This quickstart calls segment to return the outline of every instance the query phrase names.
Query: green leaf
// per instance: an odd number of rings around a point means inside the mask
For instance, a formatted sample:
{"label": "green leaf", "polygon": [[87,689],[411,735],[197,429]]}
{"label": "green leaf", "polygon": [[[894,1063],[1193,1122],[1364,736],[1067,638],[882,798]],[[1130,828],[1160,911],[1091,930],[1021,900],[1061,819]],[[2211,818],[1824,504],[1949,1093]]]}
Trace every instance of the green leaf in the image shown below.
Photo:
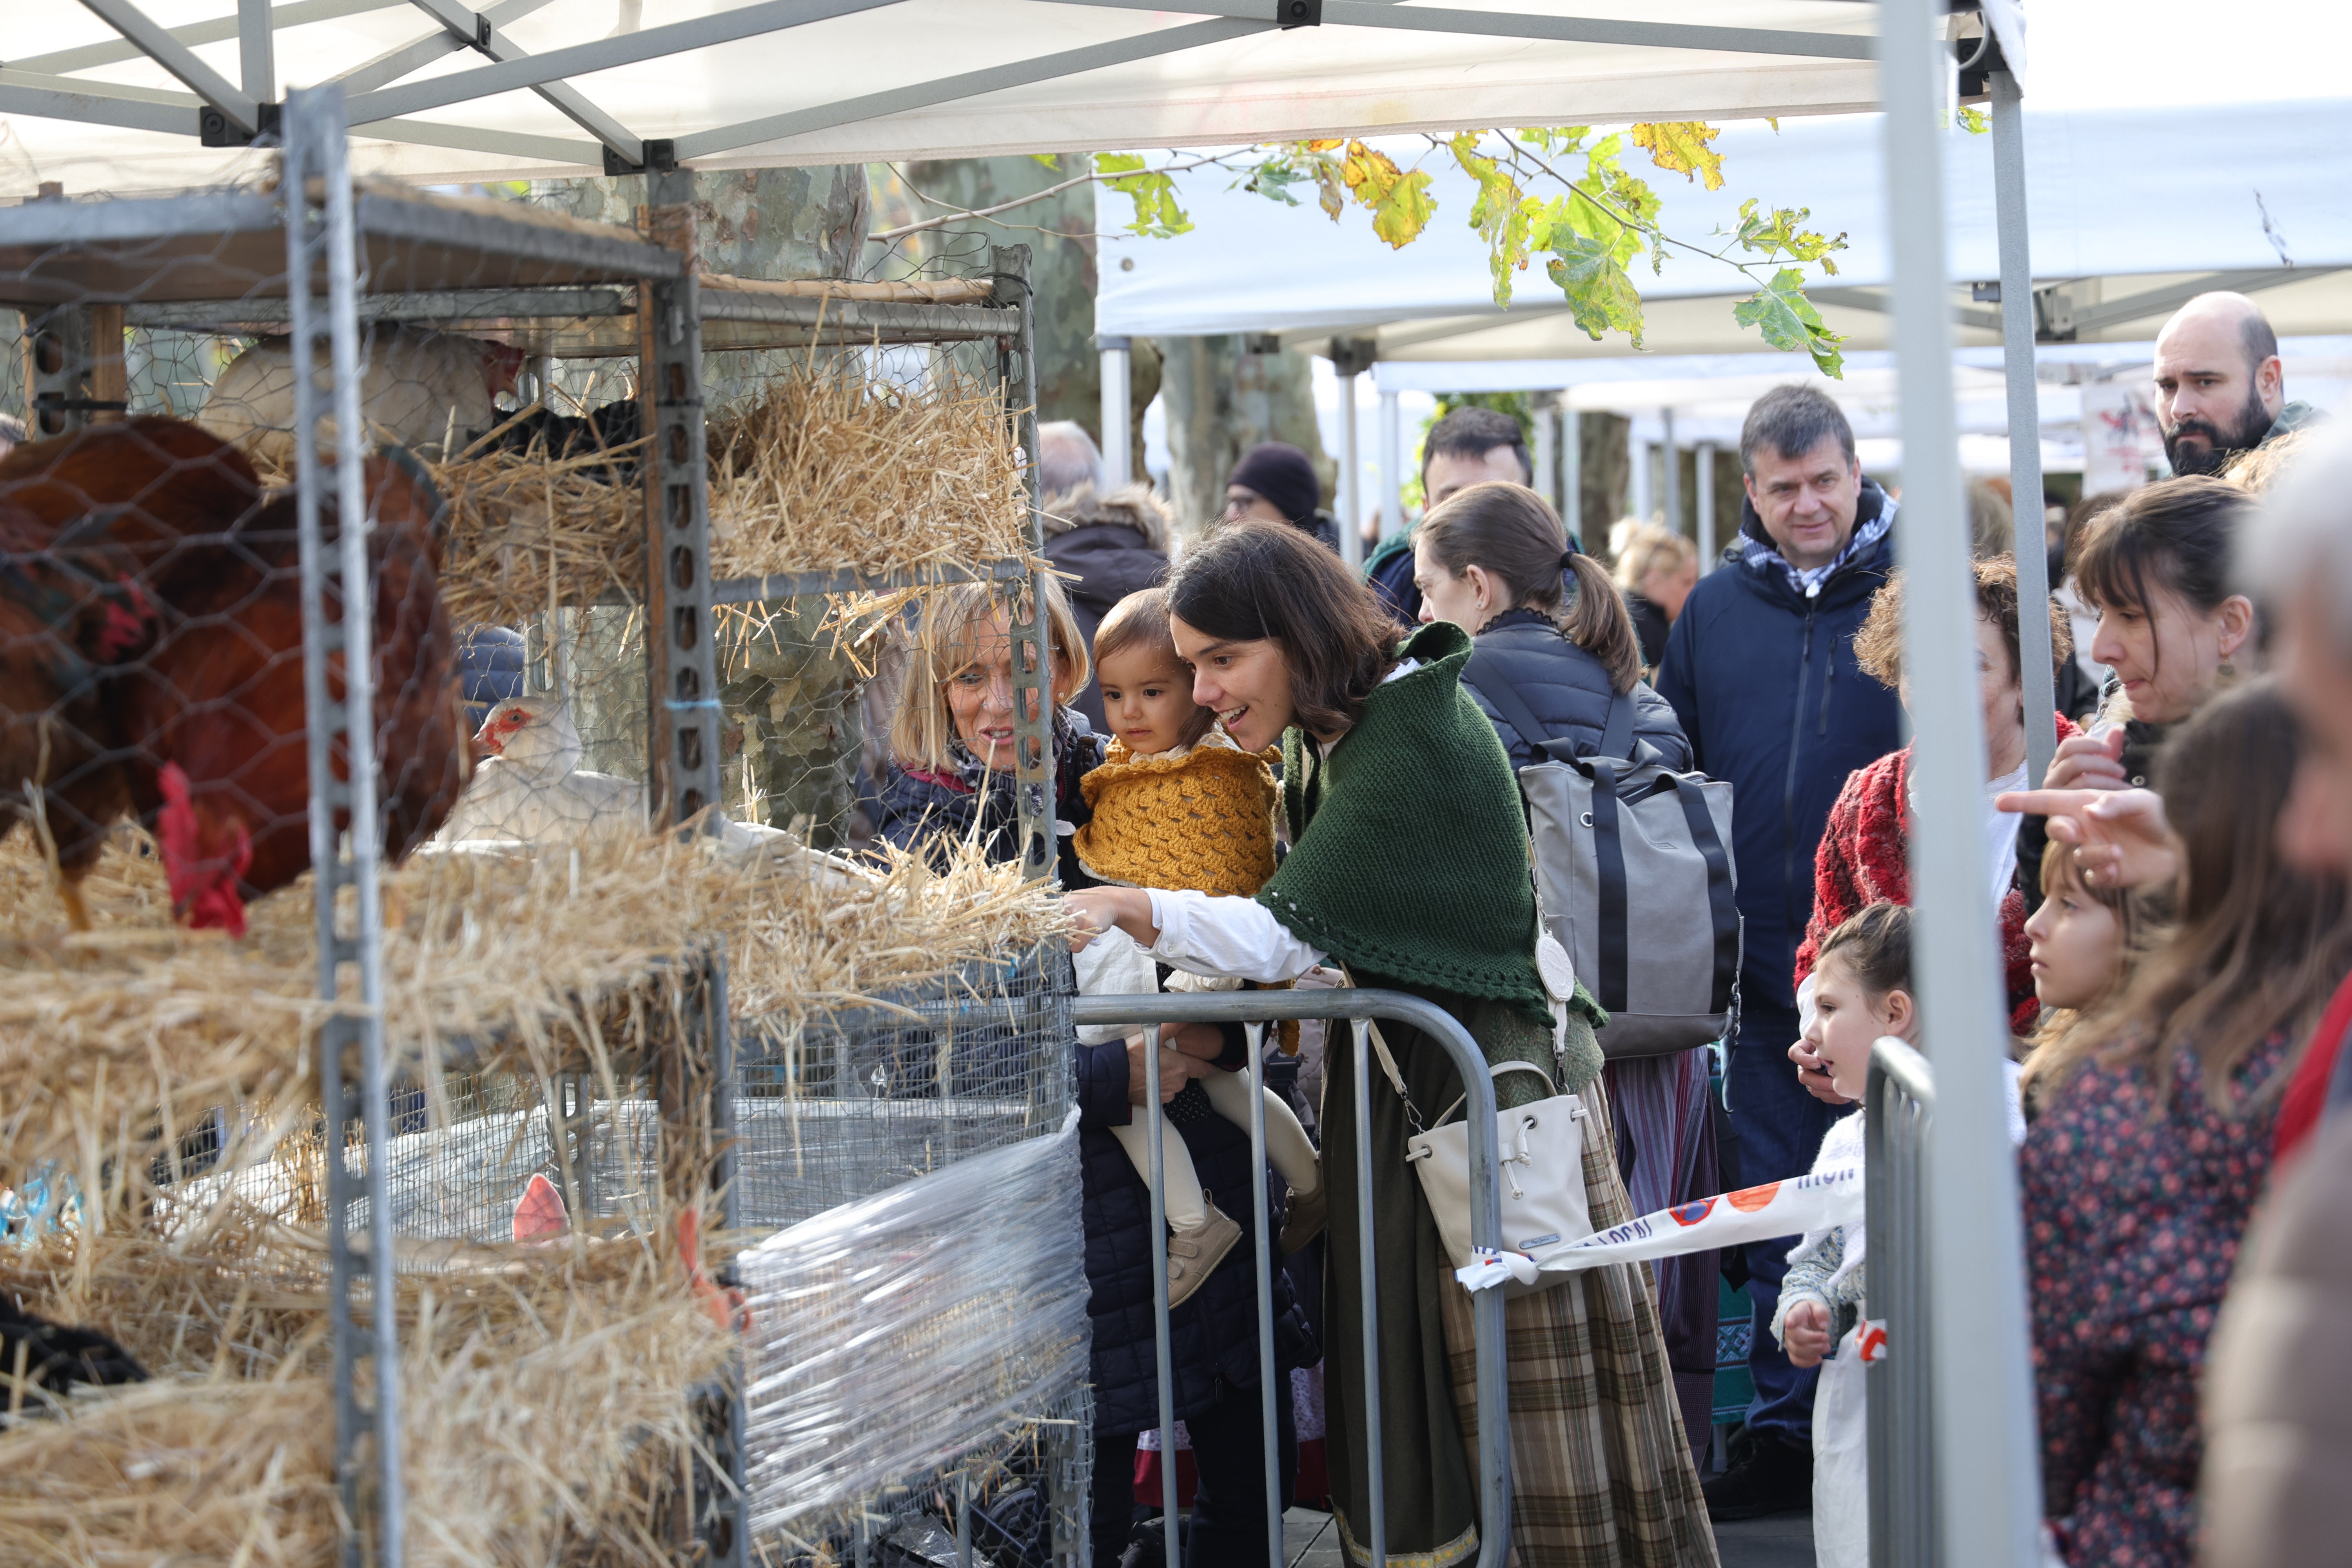
{"label": "green leaf", "polygon": [[1289,192],[1288,186],[1312,177],[1279,161],[1270,161],[1257,166],[1239,187],[1285,205],[1297,206],[1301,205],[1299,199]]}
{"label": "green leaf", "polygon": [[1531,145],[1547,153],[1568,153],[1575,152],[1591,131],[1589,126],[1519,128],[1513,132],[1517,139]]}
{"label": "green leaf", "polygon": [[1174,182],[1167,173],[1149,169],[1140,155],[1126,153],[1097,153],[1095,162],[1096,174],[1105,177],[1107,188],[1130,197],[1134,205],[1134,220],[1127,226],[1128,232],[1150,237],[1169,237],[1190,231],[1193,226],[1176,200]]}
{"label": "green leaf", "polygon": [[1610,330],[1627,332],[1636,351],[1642,347],[1643,311],[1640,295],[1610,244],[1564,226],[1554,230],[1554,258],[1548,265],[1548,276],[1563,291],[1576,326],[1598,342]]}
{"label": "green leaf", "polygon": [[1981,110],[1971,106],[1962,105],[1958,110],[1958,122],[1971,134],[1986,134],[1990,129],[1989,119]]}
{"label": "green leaf", "polygon": [[1826,376],[1843,379],[1842,336],[1828,330],[1815,307],[1801,292],[1802,274],[1795,268],[1783,268],[1757,294],[1735,306],[1735,318],[1741,326],[1756,328],[1769,345],[1785,351],[1806,352]]}
{"label": "green leaf", "polygon": [[1528,266],[1528,238],[1531,211],[1541,205],[1528,201],[1513,174],[1497,161],[1478,153],[1476,133],[1465,132],[1454,136],[1447,144],[1461,167],[1478,184],[1479,193],[1471,210],[1469,224],[1488,244],[1494,298],[1498,306],[1508,307],[1514,286],[1513,274]]}
{"label": "green leaf", "polygon": [[1758,203],[1753,198],[1743,203],[1739,213],[1740,222],[1734,237],[1741,247],[1772,261],[1784,256],[1801,263],[1818,263],[1828,276],[1836,276],[1837,268],[1832,255],[1847,247],[1847,235],[1843,231],[1833,237],[1801,227],[1810,216],[1809,208],[1780,208],[1766,216],[1758,213]]}
{"label": "green leaf", "polygon": [[1058,171],[1060,163],[1060,154],[1039,154],[1034,153],[1029,155],[1034,162],[1047,168]]}
{"label": "green leaf", "polygon": [[1719,129],[1698,121],[1636,122],[1629,131],[1633,143],[1648,151],[1656,168],[1699,180],[1708,191],[1720,189],[1724,182],[1721,173],[1722,156],[1709,144],[1721,133]]}
{"label": "green leaf", "polygon": [[1372,211],[1374,234],[1395,249],[1413,241],[1426,226],[1435,207],[1427,192],[1433,179],[1425,171],[1404,172],[1387,155],[1358,141],[1349,142],[1341,178],[1358,204]]}

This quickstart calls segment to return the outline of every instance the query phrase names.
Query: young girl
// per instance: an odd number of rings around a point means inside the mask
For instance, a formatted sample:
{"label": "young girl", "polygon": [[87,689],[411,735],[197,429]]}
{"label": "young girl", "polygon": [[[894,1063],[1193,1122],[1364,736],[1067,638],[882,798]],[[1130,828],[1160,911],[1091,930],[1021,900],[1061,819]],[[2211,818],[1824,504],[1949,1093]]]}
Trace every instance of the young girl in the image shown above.
{"label": "young girl", "polygon": [[[1192,701],[1192,675],[1174,653],[1163,589],[1129,595],[1112,608],[1096,633],[1095,661],[1111,739],[1106,761],[1080,782],[1093,816],[1076,834],[1072,846],[1084,872],[1100,883],[1241,896],[1254,894],[1275,871],[1273,815],[1278,791],[1265,758],[1245,752],[1213,726],[1213,714]],[[1203,1192],[1172,1115],[1160,1122],[1171,1306],[1181,1303],[1201,1286],[1239,1238],[1242,1229]],[[1269,1090],[1262,1092],[1267,1157],[1291,1189],[1282,1250],[1302,1247],[1320,1226],[1326,1201],[1316,1151],[1289,1106]],[[1110,930],[1077,954],[1080,989],[1093,994],[1156,991],[1157,967],[1129,936]],[[1211,1071],[1197,1078],[1214,1112],[1246,1131],[1253,1116],[1249,1081],[1243,1073]],[[1150,1154],[1146,1119],[1140,1114],[1110,1131],[1148,1182]]]}
{"label": "young girl", "polygon": [[2132,897],[2126,889],[2090,887],[2075,855],[2069,852],[2045,856],[2041,871],[2042,905],[2025,923],[2033,987],[2043,1010],[2021,1075],[2021,1087],[2031,1101],[2050,1075],[2081,1054],[2077,1028],[2085,1016],[2118,991],[2126,974],[2134,931]]}

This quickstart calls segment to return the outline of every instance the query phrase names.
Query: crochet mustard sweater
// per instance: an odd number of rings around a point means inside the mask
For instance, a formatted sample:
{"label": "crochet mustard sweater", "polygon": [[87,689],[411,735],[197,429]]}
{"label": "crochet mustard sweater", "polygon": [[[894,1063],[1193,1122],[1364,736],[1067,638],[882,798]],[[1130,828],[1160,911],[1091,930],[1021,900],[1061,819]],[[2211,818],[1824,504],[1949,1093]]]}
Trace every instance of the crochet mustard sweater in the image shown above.
{"label": "crochet mustard sweater", "polygon": [[1093,818],[1075,834],[1074,847],[1084,868],[1102,881],[1136,887],[1245,897],[1255,894],[1276,871],[1273,813],[1279,795],[1268,763],[1276,753],[1244,753],[1221,733],[1213,731],[1186,751],[1138,757],[1114,738],[1104,763],[1083,776],[1080,788]]}

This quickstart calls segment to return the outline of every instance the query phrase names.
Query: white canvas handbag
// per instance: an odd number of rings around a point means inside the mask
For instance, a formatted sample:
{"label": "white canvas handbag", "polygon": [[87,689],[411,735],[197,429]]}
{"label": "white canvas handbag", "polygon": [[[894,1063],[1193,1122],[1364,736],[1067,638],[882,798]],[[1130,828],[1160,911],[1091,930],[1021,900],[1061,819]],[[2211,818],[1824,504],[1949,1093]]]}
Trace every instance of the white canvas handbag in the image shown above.
{"label": "white canvas handbag", "polygon": [[[1503,1247],[1524,1253],[1588,1235],[1591,1229],[1582,1170],[1584,1106],[1576,1094],[1559,1094],[1496,1113]],[[1369,1031],[1370,1043],[1416,1131],[1407,1138],[1407,1162],[1415,1172],[1450,1259],[1458,1269],[1473,1263],[1468,1124],[1449,1121],[1466,1100],[1466,1093],[1446,1108],[1433,1126],[1424,1128],[1376,1021],[1357,1020],[1356,1028]],[[1570,1276],[1546,1273],[1531,1284],[1507,1283],[1504,1291],[1511,1297],[1557,1286]],[[1511,1060],[1490,1068],[1493,1079],[1521,1070],[1552,1079],[1536,1064]]]}

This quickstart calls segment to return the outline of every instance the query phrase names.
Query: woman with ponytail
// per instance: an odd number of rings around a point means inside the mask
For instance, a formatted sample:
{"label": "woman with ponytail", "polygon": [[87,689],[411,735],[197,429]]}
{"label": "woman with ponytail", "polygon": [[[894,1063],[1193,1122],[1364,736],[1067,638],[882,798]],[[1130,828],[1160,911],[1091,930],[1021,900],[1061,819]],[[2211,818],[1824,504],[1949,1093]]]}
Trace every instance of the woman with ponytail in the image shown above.
{"label": "woman with ponytail", "polygon": [[[1562,521],[1540,494],[1517,483],[1487,482],[1462,490],[1431,511],[1415,531],[1415,583],[1422,595],[1421,621],[1450,621],[1471,634],[1476,650],[1462,682],[1493,724],[1515,768],[1545,760],[1540,742],[1569,740],[1578,754],[1591,754],[1601,743],[1614,697],[1630,693],[1634,702],[1634,739],[1650,744],[1677,772],[1691,767],[1691,750],[1670,705],[1641,681],[1642,656],[1632,621],[1609,576],[1596,560],[1570,549]],[[1506,683],[1545,732],[1523,736],[1486,689]],[[1565,604],[1564,572],[1574,576],[1574,602]]]}
{"label": "woman with ponytail", "polygon": [[[1692,768],[1692,750],[1670,705],[1642,680],[1643,658],[1631,616],[1610,577],[1594,559],[1570,548],[1561,520],[1539,493],[1517,484],[1488,481],[1458,492],[1427,514],[1415,532],[1415,574],[1423,622],[1449,621],[1473,635],[1475,651],[1460,683],[1494,727],[1515,769],[1549,760],[1541,742],[1566,741],[1580,756],[1600,752],[1613,702],[1625,696],[1633,703],[1633,735],[1676,772]],[[1634,1213],[1649,1213],[1717,1192],[1719,1168],[1707,1110],[1709,1071],[1702,1048],[1664,1056],[1609,1060],[1603,1073],[1621,1167]],[[1660,1321],[1685,1434],[1696,1456],[1709,1431],[1717,1326],[1717,1258],[1712,1251],[1656,1263]],[[1563,574],[1575,581],[1569,603]],[[1529,721],[1542,732],[1521,733]]]}

